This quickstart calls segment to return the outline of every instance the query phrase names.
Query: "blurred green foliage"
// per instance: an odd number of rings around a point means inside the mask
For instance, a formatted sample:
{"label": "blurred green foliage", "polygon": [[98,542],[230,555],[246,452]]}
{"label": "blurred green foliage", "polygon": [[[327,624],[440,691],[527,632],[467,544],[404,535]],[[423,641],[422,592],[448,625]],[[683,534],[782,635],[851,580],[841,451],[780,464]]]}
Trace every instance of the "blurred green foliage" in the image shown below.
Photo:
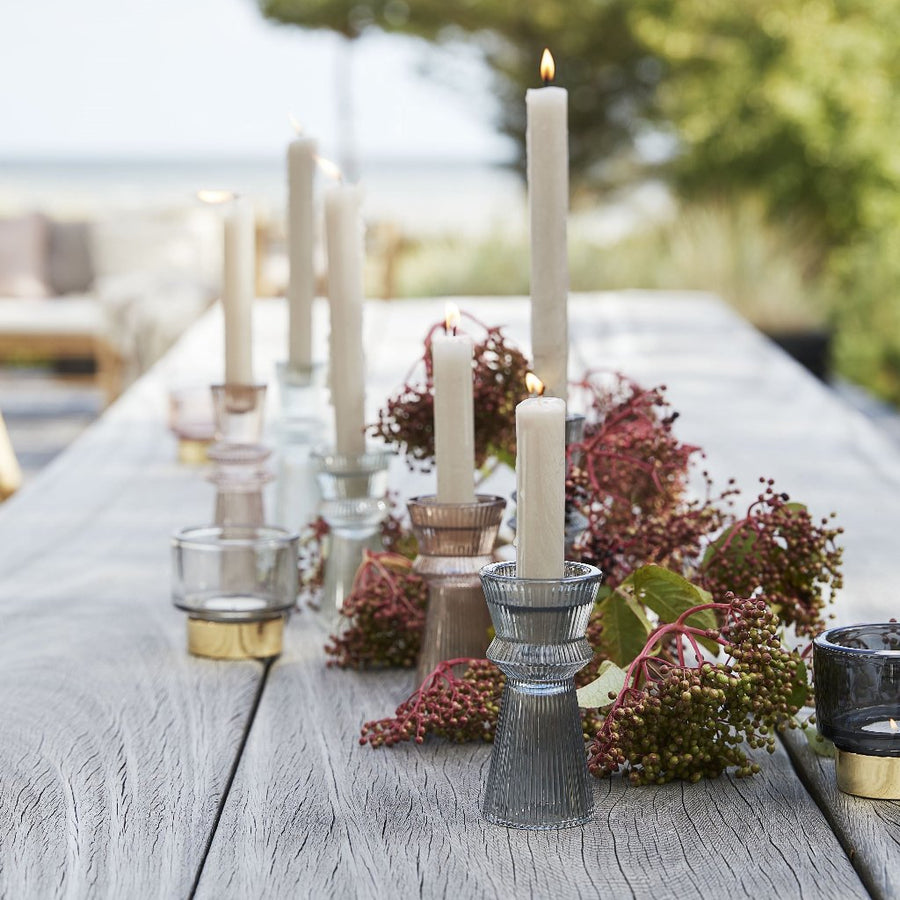
{"label": "blurred green foliage", "polygon": [[[537,65],[543,46],[550,46],[558,63],[557,81],[570,90],[570,151],[573,188],[580,193],[611,188],[650,176],[665,177],[694,216],[680,234],[658,228],[616,249],[637,259],[656,243],[665,253],[653,270],[672,288],[693,272],[696,287],[729,280],[721,272],[745,272],[722,291],[731,301],[751,283],[753,266],[775,266],[776,279],[758,270],[771,306],[789,291],[834,324],[836,360],[842,373],[900,404],[900,224],[900,53],[900,0],[580,0],[257,0],[265,16],[283,22],[336,31],[352,38],[372,27],[449,44],[462,41],[481,52],[492,74],[501,131],[515,139],[518,169],[524,169],[524,89],[538,84]],[[497,245],[483,247],[471,271],[505,267],[509,286],[522,278],[516,251]],[[667,139],[672,152],[652,158],[645,152],[648,136]],[[597,249],[597,273],[614,287],[607,256]],[[573,288],[578,282],[578,250],[573,247]],[[728,225],[727,235],[718,234],[714,222]],[[736,211],[723,219],[722,204]]]}

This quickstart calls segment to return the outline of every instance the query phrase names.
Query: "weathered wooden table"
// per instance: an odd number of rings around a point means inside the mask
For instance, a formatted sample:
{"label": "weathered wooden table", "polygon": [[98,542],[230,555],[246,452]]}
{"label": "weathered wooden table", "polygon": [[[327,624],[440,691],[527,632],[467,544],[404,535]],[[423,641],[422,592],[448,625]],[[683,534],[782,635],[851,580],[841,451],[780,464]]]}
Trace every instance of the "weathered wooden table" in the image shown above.
{"label": "weathered wooden table", "polygon": [[[0,509],[0,891],[3,897],[503,897],[804,898],[900,897],[900,802],[865,801],[836,793],[832,765],[811,756],[802,737],[763,760],[757,777],[635,789],[619,778],[595,782],[597,816],[590,827],[533,834],[485,825],[478,804],[491,748],[437,743],[375,751],[356,744],[361,721],[390,713],[411,688],[411,673],[361,674],[325,669],[322,647],[327,632],[309,611],[291,618],[284,655],[274,663],[201,661],[185,653],[184,617],[169,605],[169,534],[178,527],[211,520],[214,491],[197,469],[177,464],[165,422],[167,386],[186,373],[203,382],[219,377],[220,320],[216,312],[199,323],[174,350],[33,483]],[[573,374],[590,365],[621,369],[643,384],[667,383],[680,438],[707,448],[709,469],[719,483],[732,475],[751,491],[762,474],[819,513],[836,509],[844,528],[846,586],[835,609],[838,622],[884,619],[899,612],[894,588],[900,576],[900,453],[868,423],[717,302],[701,295],[617,294],[572,297]],[[418,354],[426,327],[443,316],[441,301],[371,304],[367,318],[372,413]],[[259,376],[269,377],[284,347],[284,307],[261,301],[256,308]],[[521,299],[464,300],[461,305],[526,345],[528,307]],[[396,468],[393,485],[408,495],[429,488]],[[324,340],[324,310],[319,307],[315,327]]]}

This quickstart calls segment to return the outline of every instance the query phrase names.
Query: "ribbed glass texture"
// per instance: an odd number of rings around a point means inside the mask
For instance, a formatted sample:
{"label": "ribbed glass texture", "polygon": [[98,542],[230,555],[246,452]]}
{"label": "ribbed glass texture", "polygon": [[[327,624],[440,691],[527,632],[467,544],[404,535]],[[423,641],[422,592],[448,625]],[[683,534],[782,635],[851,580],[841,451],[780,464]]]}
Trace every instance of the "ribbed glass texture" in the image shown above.
{"label": "ribbed glass texture", "polygon": [[491,623],[479,576],[481,569],[490,562],[505,503],[502,497],[479,495],[473,503],[438,503],[434,496],[412,498],[408,504],[412,527],[418,542],[419,554],[414,563],[414,570],[426,578],[428,585],[428,607],[417,671],[419,684],[443,660],[465,657],[483,658],[488,644],[488,631]]}
{"label": "ribbed glass texture", "polygon": [[892,622],[841,627],[828,630],[814,640],[814,659],[815,693],[818,731],[842,751],[877,756],[900,757],[900,623]]}
{"label": "ribbed glass texture", "polygon": [[261,445],[218,443],[208,450],[208,457],[215,467],[208,479],[216,486],[215,523],[221,525],[261,525],[265,523],[265,518],[262,487],[274,477],[264,466],[272,451]]}
{"label": "ribbed glass texture", "polygon": [[279,528],[239,526],[206,526],[183,529],[174,535],[172,541],[173,578],[172,593],[174,605],[190,613],[193,618],[224,622],[258,621],[281,616],[295,605],[298,589],[297,565],[298,535]]}
{"label": "ribbed glass texture", "polygon": [[380,550],[379,526],[387,514],[388,465],[393,454],[388,451],[376,451],[360,454],[338,454],[317,450],[310,455],[321,497],[320,513],[330,527],[325,558],[324,582],[321,609],[326,618],[335,620],[350,590],[366,549]]}
{"label": "ribbed glass texture", "polygon": [[555,829],[582,825],[593,815],[593,797],[586,764],[586,754],[573,677],[594,655],[584,635],[602,575],[599,569],[586,564],[566,562],[563,579],[517,579],[514,562],[493,563],[482,570],[481,579],[496,635],[486,654],[507,676],[483,803],[484,818],[496,824],[535,830]]}

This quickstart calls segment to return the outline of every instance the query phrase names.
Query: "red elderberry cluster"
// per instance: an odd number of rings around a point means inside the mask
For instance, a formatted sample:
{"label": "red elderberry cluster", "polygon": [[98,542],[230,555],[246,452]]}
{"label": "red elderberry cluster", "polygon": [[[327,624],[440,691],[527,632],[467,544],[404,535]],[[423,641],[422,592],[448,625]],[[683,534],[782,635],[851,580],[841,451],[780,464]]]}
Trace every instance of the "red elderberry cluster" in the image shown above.
{"label": "red elderberry cluster", "polygon": [[[486,659],[459,658],[441,662],[416,691],[396,709],[395,716],[367,722],[363,725],[359,742],[377,748],[411,740],[419,744],[424,742],[426,735],[431,734],[457,742],[465,742],[479,740],[492,741],[495,733],[503,684],[503,674]],[[454,669],[463,665],[467,667],[461,676],[456,676]]]}
{"label": "red elderberry cluster", "polygon": [[[469,314],[462,314],[484,332],[484,337],[475,343],[473,368],[474,424],[476,466],[480,467],[492,456],[514,466],[515,454],[515,405],[527,396],[525,377],[530,365],[528,359],[503,336],[501,328],[485,326]],[[433,326],[426,335],[424,355],[414,368],[413,373],[424,367],[424,382],[412,383],[412,372],[400,391],[388,400],[384,408],[379,412],[378,421],[369,428],[371,434],[401,449],[409,466],[429,470],[433,464],[434,448],[433,413],[434,409],[431,346],[434,333],[445,326],[441,323]]]}
{"label": "red elderberry cluster", "polygon": [[841,566],[842,550],[835,542],[844,529],[833,526],[834,513],[817,523],[803,505],[790,502],[787,494],[776,492],[772,480],[759,479],[764,488],[750,506],[745,517],[734,523],[708,549],[699,572],[702,585],[715,595],[730,589],[745,596],[762,591],[785,623],[794,625],[798,635],[812,637],[825,627],[825,608],[842,584]]}
{"label": "red elderberry cluster", "polygon": [[[792,724],[794,715],[807,699],[807,672],[799,654],[784,647],[780,639],[778,617],[762,599],[738,599],[729,593],[724,603],[711,603],[689,609],[673,623],[661,626],[651,635],[642,653],[628,667],[625,684],[613,703],[589,749],[589,769],[597,776],[609,775],[625,767],[633,784],[661,784],[677,778],[696,782],[703,777],[714,778],[730,767],[741,777],[760,771],[741,747],[774,749],[774,728]],[[720,630],[705,630],[686,625],[686,620],[702,609],[715,609],[724,620]],[[700,649],[700,639],[716,641],[729,657],[723,664],[708,662]]]}
{"label": "red elderberry cluster", "polygon": [[427,601],[427,587],[425,581],[412,570],[412,563],[407,557],[390,552],[378,553],[366,551],[349,595],[344,601],[341,613],[348,621],[347,627],[331,637],[324,651],[330,656],[329,665],[355,669],[385,667],[410,668],[416,666],[424,626]]}
{"label": "red elderberry cluster", "polygon": [[699,556],[709,535],[719,530],[725,521],[725,505],[735,490],[731,484],[718,496],[713,498],[711,481],[705,473],[706,497],[694,501],[685,496],[692,463],[702,454],[699,448],[679,442],[672,431],[678,414],[671,410],[664,396],[665,386],[647,390],[618,374],[612,387],[602,388],[590,375],[581,385],[590,398],[590,414],[583,441],[569,449],[572,461],[567,488],[569,501],[582,511],[588,522],[574,549],[582,560],[598,566],[606,573],[606,583],[614,587],[639,566],[651,563],[682,571]]}

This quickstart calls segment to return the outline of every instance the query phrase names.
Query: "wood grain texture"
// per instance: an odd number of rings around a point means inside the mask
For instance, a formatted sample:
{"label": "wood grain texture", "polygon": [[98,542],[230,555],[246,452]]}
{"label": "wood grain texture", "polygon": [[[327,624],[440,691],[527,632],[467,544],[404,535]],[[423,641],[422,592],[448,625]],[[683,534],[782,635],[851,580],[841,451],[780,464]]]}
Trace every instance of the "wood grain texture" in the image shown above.
{"label": "wood grain texture", "polygon": [[490,754],[488,745],[452,745],[439,740],[375,751],[356,742],[362,721],[391,713],[412,686],[410,673],[354,673],[325,668],[322,647],[326,633],[309,613],[290,623],[287,653],[273,668],[199,885],[198,897],[405,897],[672,898],[847,898],[868,896],[820,811],[798,781],[783,750],[762,760],[763,773],[755,778],[636,788],[617,778],[595,782],[596,818],[589,827],[534,834],[485,824],[478,812]]}
{"label": "wood grain texture", "polygon": [[174,442],[165,427],[165,368],[143,381],[44,472],[0,510],[0,895],[8,898],[186,896],[195,877],[261,681],[260,663],[220,664],[190,659],[185,652],[184,617],[170,606],[169,536],[177,526],[210,519],[214,493],[198,471],[174,464]]}
{"label": "wood grain texture", "polygon": [[870,800],[842,793],[837,787],[833,760],[819,756],[812,751],[804,734],[798,731],[788,731],[783,736],[783,741],[791,758],[805,785],[823,810],[839,840],[853,862],[862,880],[873,896],[885,900],[898,900],[900,896],[900,801]]}

